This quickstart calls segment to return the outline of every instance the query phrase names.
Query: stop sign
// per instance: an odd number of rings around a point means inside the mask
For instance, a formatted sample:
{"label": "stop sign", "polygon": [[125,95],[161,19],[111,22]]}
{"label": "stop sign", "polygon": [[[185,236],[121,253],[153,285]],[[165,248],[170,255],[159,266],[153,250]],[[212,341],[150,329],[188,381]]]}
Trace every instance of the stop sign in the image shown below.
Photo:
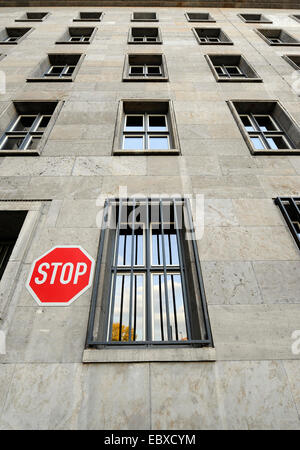
{"label": "stop sign", "polygon": [[65,306],[69,305],[91,286],[94,266],[94,261],[81,246],[56,246],[34,261],[28,279],[26,286],[29,291],[39,305],[48,306]]}

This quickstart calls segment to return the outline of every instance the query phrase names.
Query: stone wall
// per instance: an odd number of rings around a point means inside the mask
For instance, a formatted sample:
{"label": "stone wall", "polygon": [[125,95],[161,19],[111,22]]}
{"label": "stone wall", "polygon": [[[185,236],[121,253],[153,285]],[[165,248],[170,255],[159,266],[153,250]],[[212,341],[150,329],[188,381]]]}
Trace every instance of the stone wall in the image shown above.
{"label": "stone wall", "polygon": [[[184,15],[187,8],[156,8],[163,39],[162,46],[131,46],[126,43],[132,7],[103,8],[104,18],[91,45],[58,47],[54,44],[79,11],[92,9],[46,7],[52,14],[45,22],[32,24],[35,30],[17,46],[0,46],[0,52],[7,55],[0,63],[0,69],[6,73],[6,93],[0,96],[0,112],[13,100],[61,100],[65,102],[41,155],[36,157],[0,157],[0,208],[25,208],[31,212],[29,230],[13,255],[0,285],[0,328],[8,332],[6,355],[0,355],[0,428],[53,429],[196,429],[223,428],[227,429],[300,428],[300,355],[291,353],[292,333],[300,328],[300,253],[273,199],[278,196],[300,196],[300,156],[252,156],[225,101],[234,99],[278,99],[300,124],[299,93],[299,75],[281,56],[287,53],[299,54],[299,48],[271,47],[252,30],[257,26],[244,23],[236,16],[247,9],[207,9],[234,43],[231,47],[205,47],[198,44]],[[198,245],[216,353],[216,362],[82,363],[91,295],[91,288],[70,306],[45,308],[38,306],[24,287],[32,261],[55,245],[78,244],[96,258],[99,233],[96,222],[98,196],[119,196],[119,186],[127,186],[128,194],[205,194],[205,232]],[[111,156],[119,99],[160,98],[173,100],[181,148],[181,156]],[[26,83],[26,78],[49,52],[82,52],[86,55],[74,83]],[[170,82],[165,83],[127,83],[121,82],[125,53],[147,51],[165,53]],[[243,53],[262,79],[263,83],[217,83],[204,57],[206,53]],[[273,20],[273,27],[282,27],[300,40],[300,24],[289,17],[295,10],[257,10]],[[14,21],[29,8],[0,8],[0,28],[16,25]]]}

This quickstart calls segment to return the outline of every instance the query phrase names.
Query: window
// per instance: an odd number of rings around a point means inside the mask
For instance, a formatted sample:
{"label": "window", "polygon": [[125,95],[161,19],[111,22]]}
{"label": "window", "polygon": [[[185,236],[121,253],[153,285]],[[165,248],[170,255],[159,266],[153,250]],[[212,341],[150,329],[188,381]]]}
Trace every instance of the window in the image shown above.
{"label": "window", "polygon": [[208,13],[197,13],[188,12],[184,14],[186,15],[185,16],[189,22],[215,22],[214,18]]}
{"label": "window", "polygon": [[300,250],[300,197],[276,197],[275,202],[279,207],[295,240],[297,245]]}
{"label": "window", "polygon": [[286,55],[282,56],[294,69],[299,70],[300,68],[300,55]]}
{"label": "window", "polygon": [[118,117],[117,132],[115,136],[114,147],[114,154],[124,155],[125,154],[143,154],[147,153],[154,154],[178,154],[179,150],[179,141],[176,131],[174,113],[172,103],[168,101],[149,101],[141,100],[139,101],[133,100],[129,101],[120,102],[120,105]]}
{"label": "window", "polygon": [[26,12],[21,18],[14,20],[17,22],[41,22],[45,20],[49,17],[50,13],[48,12]]}
{"label": "window", "polygon": [[87,27],[69,27],[68,30],[64,34],[59,41],[56,42],[56,44],[90,44],[94,38],[95,35],[97,31],[97,28]]}
{"label": "window", "polygon": [[144,22],[158,21],[158,18],[156,13],[154,12],[133,12],[131,19],[131,21]]}
{"label": "window", "polygon": [[219,28],[192,28],[193,32],[197,40],[200,45],[212,45],[216,44],[227,45],[233,45],[233,43],[223,31]]}
{"label": "window", "polygon": [[212,71],[217,81],[237,81],[241,82],[250,81],[262,81],[262,79],[260,78],[252,67],[242,55],[232,55],[226,54],[222,55],[210,54],[205,56]]}
{"label": "window", "polygon": [[288,33],[280,29],[255,29],[256,33],[270,45],[285,46],[298,46],[300,45],[300,41],[295,38]]}
{"label": "window", "polygon": [[291,15],[289,16],[298,22],[300,22],[300,14],[293,14],[295,15]]}
{"label": "window", "polygon": [[29,82],[50,82],[54,81],[67,82],[73,82],[85,55],[71,53],[73,54],[50,54],[44,59],[41,62],[36,69],[32,72],[27,80]]}
{"label": "window", "polygon": [[279,102],[273,101],[263,101],[236,101],[228,102],[230,108],[252,153],[257,154],[267,154],[296,153],[300,151],[300,135],[300,131],[299,127],[289,115]]}
{"label": "window", "polygon": [[13,102],[5,111],[1,117],[1,124],[7,125],[1,130],[0,147],[0,156],[9,155],[39,155],[40,151],[46,140],[46,138],[49,134],[59,110],[61,107],[61,102],[45,101],[38,101],[34,102]]}
{"label": "window", "polygon": [[123,75],[123,81],[168,81],[168,76],[165,57],[161,54],[130,54],[125,57],[125,61]]}
{"label": "window", "polygon": [[103,13],[101,12],[80,12],[78,16],[78,17],[73,19],[73,22],[77,22],[96,21],[101,21],[103,16]]}
{"label": "window", "polygon": [[0,211],[0,280],[1,280],[16,242],[21,229],[23,224],[26,217],[27,211]]}
{"label": "window", "polygon": [[6,28],[0,32],[0,44],[3,45],[15,45],[19,43],[29,35],[33,30],[32,28],[15,28],[9,27],[11,28]]}
{"label": "window", "polygon": [[[87,345],[91,347],[121,345],[184,345],[212,346],[212,341],[199,260],[192,222],[189,202],[184,199],[147,199],[111,199],[106,202],[99,247],[98,260],[94,283],[91,310],[88,329]],[[186,233],[190,233],[191,239],[186,239]],[[100,318],[96,315],[101,309]]]}
{"label": "window", "polygon": [[131,44],[161,44],[162,42],[161,36],[159,28],[149,28],[151,27],[144,28],[132,27],[130,30],[129,34],[128,43]]}
{"label": "window", "polygon": [[244,13],[238,14],[238,16],[239,17],[240,17],[242,21],[246,22],[247,23],[272,23],[272,21],[262,14]]}

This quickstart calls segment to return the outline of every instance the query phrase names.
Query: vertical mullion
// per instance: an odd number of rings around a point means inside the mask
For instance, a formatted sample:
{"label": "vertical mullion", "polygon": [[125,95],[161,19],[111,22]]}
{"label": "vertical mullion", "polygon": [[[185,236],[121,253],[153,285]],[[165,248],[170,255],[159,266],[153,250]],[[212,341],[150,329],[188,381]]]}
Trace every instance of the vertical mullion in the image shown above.
{"label": "vertical mullion", "polygon": [[122,330],[123,312],[124,294],[124,287],[126,274],[125,276],[123,273],[122,278],[121,294],[120,311],[119,328],[119,341],[123,340],[122,339]]}
{"label": "vertical mullion", "polygon": [[300,212],[299,208],[296,203],[294,199],[294,198],[291,197],[290,200],[296,212],[296,216],[299,222],[300,222]]}
{"label": "vertical mullion", "polygon": [[175,330],[176,340],[178,340],[178,327],[177,316],[176,299],[174,284],[174,281],[173,274],[170,275],[171,279],[172,293],[173,300],[174,318]]}
{"label": "vertical mullion", "polygon": [[149,204],[149,201],[147,198],[145,208],[146,206],[146,228],[145,232],[146,238],[145,254],[146,272],[145,290],[146,310],[146,318],[147,316],[146,325],[146,341],[152,341],[152,318],[151,285],[151,273],[150,269],[151,265],[151,257],[150,253],[151,249],[150,232]]}
{"label": "vertical mullion", "polygon": [[130,281],[130,293],[129,314],[129,341],[131,341],[131,337],[132,319],[132,310],[133,290],[133,279],[134,275],[133,271],[134,263],[134,256],[135,228],[135,200],[133,199],[132,211],[133,215],[132,220],[132,232],[131,237],[132,235],[131,250],[131,260]]}
{"label": "vertical mullion", "polygon": [[[185,274],[185,267],[184,265],[182,252],[180,234],[179,236],[178,221],[176,205],[176,200],[174,197],[173,201],[174,215],[175,226],[177,241],[178,253],[180,270],[182,286],[183,296],[185,311],[185,319],[187,331],[187,336],[189,341],[191,338],[191,333],[189,313],[187,297],[186,281]],[[183,204],[182,207],[182,224],[184,219],[183,212]]]}
{"label": "vertical mullion", "polygon": [[112,338],[112,334],[113,318],[114,314],[115,294],[116,289],[117,269],[118,255],[119,245],[120,227],[122,215],[122,199],[120,199],[119,202],[118,225],[117,223],[116,237],[115,254],[113,258],[113,286],[111,300],[110,318],[109,331],[109,342],[111,342]]}
{"label": "vertical mullion", "polygon": [[166,314],[167,324],[167,328],[168,340],[172,340],[172,333],[170,323],[169,303],[168,288],[167,276],[166,263],[165,251],[164,230],[164,225],[163,212],[162,201],[160,198],[159,203],[160,217],[161,221],[160,225],[161,225],[162,241],[162,245],[163,267],[164,276],[165,294]]}

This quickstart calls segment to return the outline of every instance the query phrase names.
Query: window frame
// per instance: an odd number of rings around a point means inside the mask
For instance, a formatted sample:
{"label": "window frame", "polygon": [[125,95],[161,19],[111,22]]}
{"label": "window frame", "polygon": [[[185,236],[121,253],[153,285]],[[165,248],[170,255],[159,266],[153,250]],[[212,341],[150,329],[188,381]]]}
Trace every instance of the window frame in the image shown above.
{"label": "window frame", "polygon": [[[257,34],[267,43],[271,46],[289,46],[291,47],[300,46],[300,40],[299,40],[286,31],[282,29],[276,28],[277,29],[267,28],[257,28],[253,31]],[[292,41],[288,41],[284,40],[285,37],[291,40]],[[276,40],[280,41],[278,42],[272,42],[271,39]],[[271,35],[267,34],[271,33]]]}
{"label": "window frame", "polygon": [[[7,34],[4,38],[4,40],[0,40],[0,45],[17,45],[29,36],[35,29],[32,27],[6,27],[1,31],[1,35],[3,32]],[[12,36],[9,34],[14,32],[9,30],[16,30],[14,29],[20,30],[24,30],[23,34],[19,36]],[[17,38],[17,40],[13,41],[11,41],[7,40],[10,38]]]}
{"label": "window frame", "polygon": [[[122,156],[125,155],[176,155],[180,154],[180,146],[175,117],[174,108],[173,104],[171,100],[157,99],[153,100],[143,99],[127,99],[125,100],[120,100],[118,110],[114,137],[112,155]],[[144,122],[144,131],[138,131],[126,132],[124,129],[125,117],[130,115],[139,116],[139,115],[148,116],[154,115],[158,116],[160,115],[165,116],[168,130],[159,132],[156,131],[150,132],[150,134],[167,135],[169,136],[169,145],[171,147],[167,150],[153,150],[147,149],[141,150],[128,150],[121,148],[123,145],[123,137],[125,133],[139,136],[143,135],[146,136],[148,132],[148,124]],[[131,109],[137,104],[136,110],[132,112],[127,112],[128,108]],[[144,146],[148,145],[148,142],[144,141]],[[163,106],[164,110],[161,109]]]}
{"label": "window frame", "polygon": [[[233,100],[227,101],[228,106],[251,153],[255,155],[272,155],[295,154],[300,154],[300,128],[298,124],[278,100],[263,100]],[[241,118],[241,116],[250,116],[251,114],[257,116],[269,116],[275,125],[276,123],[277,130],[263,132],[256,126],[254,126],[254,131],[247,131]],[[281,136],[288,144],[287,148],[281,149],[271,149],[264,138],[262,141],[266,144],[266,148],[262,149],[256,149],[251,140],[251,132],[254,137],[263,134],[267,134],[267,137],[274,137]],[[255,121],[251,120],[252,126],[255,125]],[[288,128],[290,134],[287,133],[286,128]]]}
{"label": "window frame", "polygon": [[[274,199],[275,204],[279,207],[284,218],[293,237],[300,251],[300,197],[278,197]],[[294,222],[289,213],[286,207],[287,204],[292,209],[296,216],[298,220],[296,222],[299,228],[299,232],[297,232]],[[298,207],[297,202],[299,205]]]}
{"label": "window frame", "polygon": [[[202,23],[200,22],[209,23],[215,23],[216,21],[210,13],[198,12],[185,12],[184,14],[188,22],[195,22]],[[190,14],[195,15],[200,14],[204,15],[203,14],[207,15],[207,19],[203,18],[192,18],[191,19]]]}
{"label": "window frame", "polygon": [[[125,55],[124,62],[123,70],[122,81],[127,82],[165,82],[169,81],[169,79],[165,55],[160,53],[153,53],[149,54],[141,53],[130,53]],[[135,66],[144,66],[143,74],[131,75],[130,73],[131,67]],[[159,67],[160,75],[147,74],[144,69],[152,66]],[[132,59],[137,60],[134,64],[130,64]],[[157,59],[160,59],[160,62],[157,62]]]}
{"label": "window frame", "polygon": [[[213,342],[198,252],[190,205],[188,198],[149,198],[120,199],[112,198],[106,200],[104,204],[102,224],[100,233],[96,268],[95,272],[86,341],[86,348],[93,348],[134,347],[147,348],[172,346],[177,347],[195,346],[213,347]],[[144,252],[145,265],[138,270],[132,264],[132,253],[130,266],[125,269],[120,266],[119,273],[126,273],[130,275],[131,287],[133,283],[134,273],[144,273],[147,280],[143,287],[146,294],[145,304],[147,333],[143,341],[131,340],[132,322],[129,318],[129,335],[128,340],[122,340],[114,341],[112,337],[114,304],[116,285],[116,274],[119,268],[115,264],[118,253],[122,208],[129,204],[134,208],[145,204],[145,227],[142,232],[146,238],[143,242],[147,248]],[[156,274],[164,276],[164,283],[166,292],[167,273],[174,273],[181,276],[182,284],[182,301],[185,309],[186,319],[186,328],[188,339],[169,339],[173,336],[167,314],[168,332],[168,340],[153,341],[151,309],[154,303],[151,293],[152,285],[151,276]],[[163,241],[165,225],[168,221],[164,222],[164,205],[170,205],[173,212],[176,240],[178,247],[178,259],[179,265],[167,267],[164,246],[162,248],[163,263],[156,267],[152,266],[151,256],[152,252],[152,239],[150,239],[150,214],[149,210],[154,202],[159,209],[159,213],[161,234]],[[193,286],[197,291],[197,312],[201,311],[196,320],[201,320],[197,327],[197,332],[201,334],[201,339],[193,339],[191,334],[195,332],[192,323],[193,319],[190,315],[191,301],[187,296],[187,287],[188,279],[185,274],[185,257],[183,247],[184,237],[179,233],[184,231],[179,224],[177,214],[178,207],[184,209],[184,225],[188,221],[188,229],[191,236],[191,255],[189,261],[194,264],[197,276],[195,282],[198,286]],[[103,335],[110,338],[103,340],[94,334],[97,306],[99,297],[98,293],[99,283],[103,269],[104,257],[110,279],[109,286],[100,300],[101,307],[103,319]],[[108,222],[111,215],[111,205],[118,205],[118,213],[116,208],[115,210],[117,221],[114,227],[113,236],[109,236],[110,243],[104,243],[110,231]],[[132,224],[129,234],[134,235],[135,225],[135,214],[132,214]],[[132,317],[133,292],[131,289],[129,313],[129,317]],[[164,296],[167,308],[169,303],[168,294]],[[133,249],[133,239],[131,243]]]}
{"label": "window frame", "polygon": [[[162,41],[162,37],[161,32],[159,27],[130,27],[128,35],[128,39],[127,42],[128,44],[137,45],[158,45],[163,43]],[[146,34],[139,36],[133,36],[133,30],[141,30]],[[147,30],[157,30],[157,32],[156,36],[147,36]],[[154,39],[155,37],[155,41],[148,41],[147,38]],[[142,40],[139,41],[135,41],[134,39],[137,38]]]}
{"label": "window frame", "polygon": [[[194,27],[193,26],[192,31],[199,45],[233,45],[233,42],[228,36],[222,29],[217,27],[211,28]],[[207,32],[208,33],[207,35],[199,36],[198,31],[199,30],[203,30]],[[209,39],[217,39],[217,42],[209,42]],[[218,32],[217,35],[212,34],[211,36],[210,33],[215,33]]]}
{"label": "window frame", "polygon": [[[253,67],[248,61],[242,54],[213,54],[209,53],[209,54],[204,55],[207,62],[217,82],[263,82],[262,78],[258,74]],[[243,75],[231,76],[222,76],[217,72],[216,67],[224,67],[228,67],[233,66],[238,68]]]}

